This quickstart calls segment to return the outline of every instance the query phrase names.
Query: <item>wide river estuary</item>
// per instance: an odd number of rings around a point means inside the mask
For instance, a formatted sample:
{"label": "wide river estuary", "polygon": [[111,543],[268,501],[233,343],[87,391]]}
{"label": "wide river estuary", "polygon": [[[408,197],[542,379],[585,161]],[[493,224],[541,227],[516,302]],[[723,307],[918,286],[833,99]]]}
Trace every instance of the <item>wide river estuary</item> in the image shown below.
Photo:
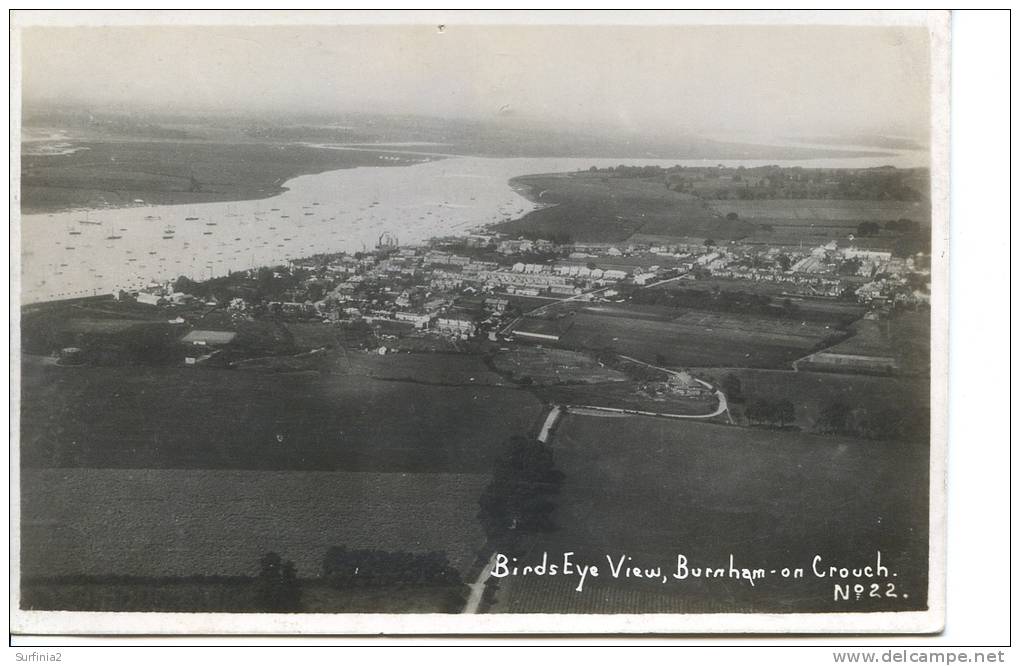
{"label": "wide river estuary", "polygon": [[183,275],[198,280],[258,266],[271,265],[318,253],[372,249],[385,232],[396,236],[403,245],[439,236],[461,234],[488,224],[522,216],[538,206],[511,189],[508,180],[519,175],[560,172],[616,165],[755,166],[763,164],[814,167],[865,167],[882,165],[915,166],[922,164],[915,154],[879,157],[790,161],[772,160],[686,160],[555,158],[498,158],[452,157],[403,166],[361,167],[298,177],[286,182],[287,191],[272,198],[246,201],[83,210],[22,216],[20,225],[21,253],[21,303],[26,303],[111,293],[119,289],[130,290]]}

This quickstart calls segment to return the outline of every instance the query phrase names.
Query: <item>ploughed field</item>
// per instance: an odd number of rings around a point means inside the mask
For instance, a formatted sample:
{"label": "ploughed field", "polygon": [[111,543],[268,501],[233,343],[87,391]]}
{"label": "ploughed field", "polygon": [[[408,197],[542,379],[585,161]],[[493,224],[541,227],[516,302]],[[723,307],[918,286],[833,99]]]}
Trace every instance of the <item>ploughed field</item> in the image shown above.
{"label": "ploughed field", "polygon": [[[578,576],[500,578],[494,612],[774,612],[911,610],[925,607],[927,578],[928,443],[881,442],[648,418],[608,418],[570,414],[559,424],[554,442],[555,463],[566,474],[555,517],[558,530],[532,538],[520,564],[535,564],[548,551],[551,562],[561,561],[564,552],[573,552],[573,561],[599,565],[599,578],[589,577],[577,593]],[[876,550],[896,577],[891,579],[900,597],[833,602],[834,579],[814,577],[811,567],[814,556],[821,555],[823,565],[862,566],[875,563]],[[678,554],[683,554],[692,566],[728,567],[731,553],[737,567],[774,569],[803,567],[807,575],[797,580],[770,574],[754,583],[727,578],[674,580]],[[606,556],[618,561],[622,554],[631,557],[628,566],[660,566],[670,580],[612,579]]]}

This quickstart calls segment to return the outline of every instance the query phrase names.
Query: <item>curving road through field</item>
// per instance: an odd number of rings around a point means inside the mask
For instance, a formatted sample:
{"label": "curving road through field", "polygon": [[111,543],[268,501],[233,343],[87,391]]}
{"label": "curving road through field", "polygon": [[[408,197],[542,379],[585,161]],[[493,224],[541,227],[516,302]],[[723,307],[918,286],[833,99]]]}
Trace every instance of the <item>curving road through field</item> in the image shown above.
{"label": "curving road through field", "polygon": [[[650,412],[638,410],[627,410],[615,408],[605,408],[585,406],[578,406],[586,408],[616,412],[631,413],[643,415],[661,416],[671,418],[694,419],[706,419],[715,417],[725,413],[731,424],[733,423],[732,416],[729,412],[727,398],[721,390],[715,388],[708,382],[694,377],[699,384],[713,391],[718,400],[717,409],[711,413],[702,415],[686,415]],[[674,376],[680,376],[679,372],[666,368],[661,367],[624,355],[618,355],[620,358],[661,371]]]}

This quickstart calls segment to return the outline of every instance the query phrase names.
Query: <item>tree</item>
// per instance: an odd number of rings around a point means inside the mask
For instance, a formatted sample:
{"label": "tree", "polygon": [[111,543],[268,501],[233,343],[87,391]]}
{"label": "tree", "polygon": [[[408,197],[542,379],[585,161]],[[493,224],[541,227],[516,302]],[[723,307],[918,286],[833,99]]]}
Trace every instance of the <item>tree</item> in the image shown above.
{"label": "tree", "polygon": [[735,375],[731,373],[727,373],[723,378],[721,383],[722,389],[729,399],[738,402],[743,401],[742,386],[740,379]]}
{"label": "tree", "polygon": [[833,401],[824,406],[821,411],[817,423],[819,429],[823,432],[840,434],[847,433],[850,424],[851,412],[850,407],[846,404],[840,401]]}
{"label": "tree", "polygon": [[795,408],[791,401],[787,399],[783,399],[778,401],[775,405],[775,415],[776,419],[779,423],[780,427],[784,427],[788,423],[792,423],[795,419]]}
{"label": "tree", "polygon": [[858,224],[857,230],[858,236],[870,236],[878,234],[880,231],[880,227],[878,223],[874,222],[862,222]]}
{"label": "tree", "polygon": [[173,288],[175,292],[187,293],[191,294],[197,285],[197,284],[186,276],[180,276],[174,283]]}
{"label": "tree", "polygon": [[256,603],[260,609],[273,612],[284,612],[300,610],[301,605],[301,590],[297,579],[295,567],[291,561],[284,561],[278,553],[268,552],[260,558],[260,568],[256,583]]}
{"label": "tree", "polygon": [[769,406],[762,398],[756,398],[747,405],[745,410],[745,414],[748,420],[754,423],[759,423],[768,419],[769,413]]}
{"label": "tree", "polygon": [[501,457],[496,462],[491,481],[484,491],[479,501],[480,509],[478,516],[489,538],[498,541],[513,537],[514,533],[551,531],[554,527],[551,517],[555,506],[553,501],[562,484],[563,474],[555,466],[551,449],[537,440],[519,436],[515,436],[509,440]]}

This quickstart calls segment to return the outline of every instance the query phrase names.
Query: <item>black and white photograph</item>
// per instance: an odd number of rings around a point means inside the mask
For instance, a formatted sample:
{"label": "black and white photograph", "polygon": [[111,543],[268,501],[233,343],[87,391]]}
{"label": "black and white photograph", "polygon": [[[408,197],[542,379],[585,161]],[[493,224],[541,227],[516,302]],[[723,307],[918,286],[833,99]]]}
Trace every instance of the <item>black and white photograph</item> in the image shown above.
{"label": "black and white photograph", "polygon": [[82,12],[14,12],[12,20],[12,627],[26,634],[317,634],[939,632],[945,613],[944,489],[947,406],[948,12],[695,13],[629,21],[552,21],[538,12],[448,13],[444,23],[410,12]]}

